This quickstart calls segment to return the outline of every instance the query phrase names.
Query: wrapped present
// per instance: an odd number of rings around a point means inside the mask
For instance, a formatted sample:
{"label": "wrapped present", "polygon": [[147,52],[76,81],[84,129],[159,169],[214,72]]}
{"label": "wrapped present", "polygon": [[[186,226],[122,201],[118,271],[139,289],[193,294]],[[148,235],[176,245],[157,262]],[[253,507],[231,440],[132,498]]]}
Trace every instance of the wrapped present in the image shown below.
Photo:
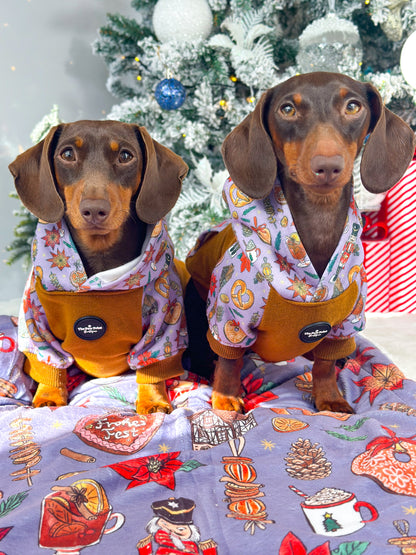
{"label": "wrapped present", "polygon": [[365,263],[368,279],[368,289],[366,303],[366,312],[397,312],[416,313],[416,298],[414,294],[416,290],[416,197],[415,193],[416,183],[416,158],[414,158],[404,176],[388,193],[382,203],[379,211],[372,211],[363,213],[363,232],[362,237],[365,254]]}
{"label": "wrapped present", "polygon": [[387,224],[389,232],[390,246],[390,268],[389,311],[394,312],[416,313],[416,196],[416,159],[414,159],[403,177],[394,188],[390,190],[386,198],[387,204]]}
{"label": "wrapped present", "polygon": [[379,211],[368,211],[362,213],[363,224],[362,239],[364,241],[381,241],[387,239],[388,235],[387,216],[387,202],[385,199],[381,204]]}
{"label": "wrapped present", "polygon": [[386,201],[383,201],[379,211],[372,211],[363,213],[363,228],[362,239],[365,256],[365,265],[368,281],[366,304],[366,312],[389,312],[389,306],[390,263],[390,242],[388,238],[387,215],[387,210]]}
{"label": "wrapped present", "polygon": [[367,287],[366,312],[389,312],[389,297],[390,275],[390,242],[387,238],[383,240],[364,240],[363,244],[365,255],[365,266],[368,280]]}
{"label": "wrapped present", "polygon": [[416,468],[416,442],[415,435],[408,437],[398,437],[394,431],[382,425],[383,435],[376,437],[368,443],[364,452],[355,457],[351,465],[351,469],[354,474],[367,476],[378,482],[380,486],[386,490],[396,494],[403,494],[416,497],[416,483],[414,479]]}

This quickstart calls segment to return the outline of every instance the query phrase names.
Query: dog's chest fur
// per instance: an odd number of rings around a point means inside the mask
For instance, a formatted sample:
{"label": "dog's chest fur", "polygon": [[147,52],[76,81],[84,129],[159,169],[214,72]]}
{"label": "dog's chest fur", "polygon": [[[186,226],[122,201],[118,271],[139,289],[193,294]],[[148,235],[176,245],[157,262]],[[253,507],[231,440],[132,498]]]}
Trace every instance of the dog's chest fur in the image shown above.
{"label": "dog's chest fur", "polygon": [[304,190],[293,183],[289,185],[282,183],[286,199],[293,217],[294,222],[304,247],[318,275],[321,277],[338,244],[344,228],[348,211],[351,192],[351,185],[345,186],[342,190],[335,206],[329,197],[326,202],[312,202],[305,198],[306,194]]}

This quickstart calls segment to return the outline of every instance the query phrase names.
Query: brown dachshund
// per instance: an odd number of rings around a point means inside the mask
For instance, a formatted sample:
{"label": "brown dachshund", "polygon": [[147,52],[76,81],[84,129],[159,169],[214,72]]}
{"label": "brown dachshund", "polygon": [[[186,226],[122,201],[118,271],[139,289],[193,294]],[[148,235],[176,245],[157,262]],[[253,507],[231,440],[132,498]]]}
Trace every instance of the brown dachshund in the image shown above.
{"label": "brown dachshund", "polygon": [[[191,358],[195,372],[201,362],[195,349],[203,352],[203,343],[196,333],[197,324],[193,312],[196,306],[195,290],[205,299],[208,295],[211,273],[226,252],[228,263],[240,250],[247,255],[247,243],[254,232],[261,233],[254,225],[246,224],[246,236],[236,247],[236,206],[242,206],[248,219],[252,199],[270,199],[256,203],[256,210],[272,209],[268,216],[273,217],[272,199],[277,207],[287,203],[303,249],[320,279],[330,262],[348,222],[347,215],[351,214],[352,174],[354,161],[364,145],[361,162],[361,175],[364,186],[374,194],[389,190],[402,176],[413,156],[415,143],[413,132],[401,119],[384,107],[380,95],[373,86],[339,74],[317,72],[294,77],[264,93],[252,113],[226,137],[221,152],[233,183],[227,194],[231,199],[232,225],[217,234],[210,234],[186,262],[192,279],[188,286],[186,299]],[[329,303],[345,297],[345,313],[318,325],[314,331],[307,328],[298,331],[291,315],[285,322],[274,309],[265,307],[263,319],[256,329],[263,329],[260,346],[260,332],[249,348],[265,358],[264,352],[273,353],[266,358],[275,362],[303,354],[313,354],[313,398],[317,409],[351,413],[352,409],[337,388],[335,361],[348,355],[355,349],[355,342],[348,340],[341,355],[337,347],[332,355],[324,352],[319,341],[315,343],[300,335],[302,330],[312,337],[322,337],[355,311],[363,310],[363,297],[356,291],[347,303],[345,294],[334,293]],[[238,270],[241,279],[230,279],[231,264],[211,280],[211,288],[235,281],[231,294],[220,288],[209,297],[208,318],[217,313],[214,327],[210,319],[209,344],[218,357],[215,370],[212,401],[214,409],[241,410],[240,387],[240,372],[245,348],[239,347],[249,332],[241,330],[237,317],[224,323],[224,310],[238,306],[240,317],[252,300],[243,280],[243,270]],[[274,305],[290,314],[301,305],[316,306],[323,303],[289,303],[277,298]],[[274,361],[277,342],[293,345],[293,351],[282,347],[286,357]],[[360,224],[355,222],[350,244],[350,254],[359,241]],[[219,325],[237,347],[221,345],[218,330]],[[281,258],[281,272],[291,272],[290,265],[282,268],[287,261]],[[284,196],[277,199],[276,178]],[[278,297],[270,286],[265,296]],[[271,277],[260,272],[258,280]],[[253,257],[258,257],[259,249],[252,249]],[[360,270],[359,276],[365,283],[365,274]],[[263,242],[271,241],[263,234]]]}
{"label": "brown dachshund", "polygon": [[[173,249],[162,219],[176,202],[187,167],[181,158],[152,139],[144,127],[113,121],[80,121],[54,127],[42,141],[19,156],[9,167],[22,203],[40,220],[32,250],[34,268],[25,293],[20,329],[19,347],[27,356],[25,369],[39,384],[33,402],[34,406],[67,404],[66,369],[73,363],[89,374],[100,377],[117,375],[131,368],[137,370],[138,390],[136,412],[171,411],[163,380],[182,373],[181,358],[184,345],[163,346],[166,341],[173,345],[172,332],[184,337],[184,319],[181,314],[181,285],[173,260]],[[152,342],[161,342],[157,349],[168,358],[147,358],[142,354],[151,350]],[[155,323],[157,306],[163,319]],[[40,248],[47,250],[42,262]],[[96,282],[102,290],[93,289]],[[111,282],[118,283],[112,291]]]}

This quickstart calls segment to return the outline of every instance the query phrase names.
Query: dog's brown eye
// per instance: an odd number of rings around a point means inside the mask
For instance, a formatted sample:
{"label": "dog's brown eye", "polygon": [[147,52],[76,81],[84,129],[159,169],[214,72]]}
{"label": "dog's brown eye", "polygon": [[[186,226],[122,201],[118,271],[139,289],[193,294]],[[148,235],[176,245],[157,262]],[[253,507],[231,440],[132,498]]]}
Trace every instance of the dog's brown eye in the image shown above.
{"label": "dog's brown eye", "polygon": [[295,114],[296,116],[296,111],[295,107],[292,104],[288,103],[284,103],[280,108],[281,113],[286,116],[293,117]]}
{"label": "dog's brown eye", "polygon": [[131,159],[132,161],[133,156],[130,152],[126,150],[122,150],[119,154],[119,160],[121,163],[125,163],[130,161]]}
{"label": "dog's brown eye", "polygon": [[75,154],[72,148],[67,148],[61,152],[61,158],[66,161],[74,161],[75,159]]}
{"label": "dog's brown eye", "polygon": [[361,105],[359,102],[355,101],[351,101],[347,103],[346,108],[346,113],[350,115],[353,115],[358,113],[361,109]]}

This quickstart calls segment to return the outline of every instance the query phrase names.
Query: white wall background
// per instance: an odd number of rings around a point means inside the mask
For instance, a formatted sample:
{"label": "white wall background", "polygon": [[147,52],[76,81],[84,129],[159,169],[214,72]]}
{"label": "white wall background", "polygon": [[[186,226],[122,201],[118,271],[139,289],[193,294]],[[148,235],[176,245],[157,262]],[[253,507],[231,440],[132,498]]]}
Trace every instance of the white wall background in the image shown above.
{"label": "white wall background", "polygon": [[18,220],[12,213],[19,206],[16,200],[9,198],[9,194],[14,188],[12,177],[7,167],[20,151],[32,146],[30,134],[34,127],[51,109],[55,103],[59,106],[61,118],[65,121],[81,119],[103,119],[105,115],[118,100],[108,93],[105,86],[108,73],[102,58],[92,54],[91,44],[98,35],[97,31],[106,21],[106,13],[119,13],[133,17],[135,13],[127,0],[12,0],[1,0],[0,11],[0,234],[0,301],[20,298],[27,277],[19,262],[9,266],[4,263],[9,254],[4,250],[13,238],[13,229]]}

